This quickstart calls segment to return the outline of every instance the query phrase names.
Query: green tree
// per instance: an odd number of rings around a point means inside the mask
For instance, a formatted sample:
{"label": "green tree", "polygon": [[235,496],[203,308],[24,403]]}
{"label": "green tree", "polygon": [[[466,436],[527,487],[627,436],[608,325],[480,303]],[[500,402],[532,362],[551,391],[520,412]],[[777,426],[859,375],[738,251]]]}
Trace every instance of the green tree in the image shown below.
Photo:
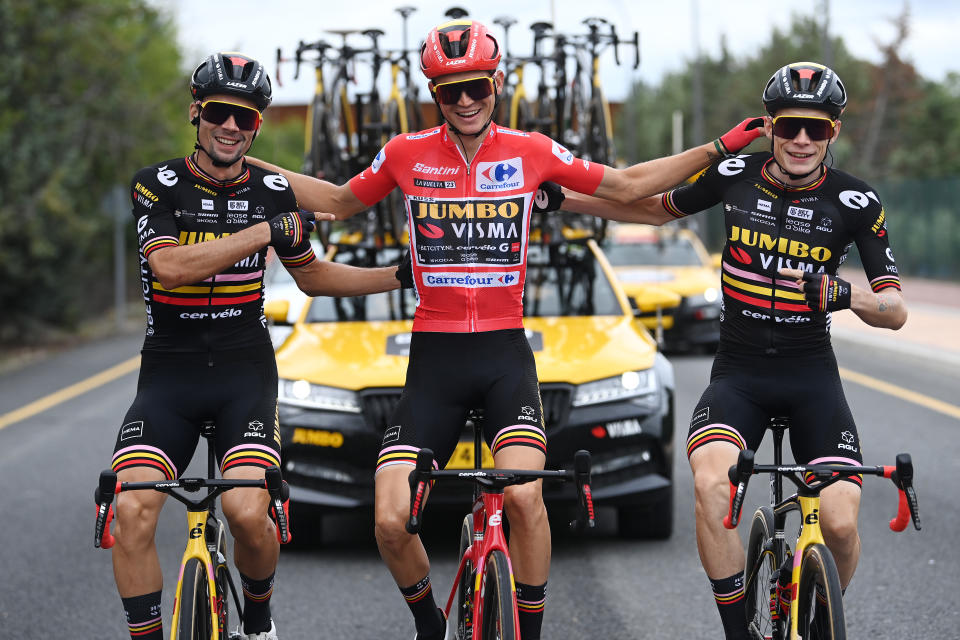
{"label": "green tree", "polygon": [[0,85],[0,207],[0,309],[0,342],[22,342],[43,337],[44,329],[70,327],[87,314],[103,310],[111,292],[112,224],[102,204],[107,193],[118,184],[126,188],[135,169],[181,151],[189,144],[190,130],[184,126],[188,93],[171,19],[141,0],[0,0],[0,51],[6,65],[5,82]]}

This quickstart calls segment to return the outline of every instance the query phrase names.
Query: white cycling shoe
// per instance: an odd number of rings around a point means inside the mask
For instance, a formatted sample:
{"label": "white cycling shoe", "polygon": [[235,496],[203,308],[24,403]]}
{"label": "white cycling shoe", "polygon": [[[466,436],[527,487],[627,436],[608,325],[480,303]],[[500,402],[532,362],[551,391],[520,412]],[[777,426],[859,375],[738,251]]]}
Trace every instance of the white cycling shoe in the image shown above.
{"label": "white cycling shoe", "polygon": [[237,638],[241,640],[278,640],[277,630],[275,624],[271,618],[271,625],[269,631],[250,634],[243,634],[239,628],[237,635],[231,635],[231,638]]}

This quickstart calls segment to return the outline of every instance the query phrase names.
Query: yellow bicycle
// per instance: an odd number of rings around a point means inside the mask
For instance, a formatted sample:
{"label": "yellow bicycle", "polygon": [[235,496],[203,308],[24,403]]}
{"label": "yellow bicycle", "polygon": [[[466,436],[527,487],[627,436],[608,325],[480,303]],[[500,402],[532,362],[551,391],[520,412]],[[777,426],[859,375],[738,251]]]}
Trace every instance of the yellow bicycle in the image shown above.
{"label": "yellow bicycle", "polygon": [[[737,526],[747,485],[751,474],[770,473],[771,505],[761,505],[754,514],[747,543],[744,579],[747,620],[751,637],[760,640],[794,640],[815,638],[819,640],[845,640],[846,636],[840,581],[835,560],[824,542],[819,520],[821,491],[843,478],[860,475],[876,475],[892,479],[900,494],[898,515],[888,524],[893,531],[903,531],[911,518],[917,531],[921,528],[916,493],[913,487],[913,466],[909,454],[897,454],[895,466],[785,465],[782,461],[782,444],[784,432],[789,426],[785,418],[774,418],[770,427],[774,437],[774,465],[755,465],[753,451],[741,451],[736,465],[730,467],[728,475],[731,483],[730,508],[723,525],[731,530]],[[800,527],[794,550],[790,549],[784,533],[787,515],[794,512],[800,513]],[[784,499],[782,493],[782,478],[790,479],[797,486],[797,493]]]}
{"label": "yellow bicycle", "polygon": [[[270,493],[271,513],[277,525],[277,538],[282,543],[288,543],[292,538],[288,528],[287,507],[289,489],[276,465],[266,468],[264,480],[229,480],[216,478],[216,461],[211,439],[215,428],[211,421],[201,426],[201,434],[208,440],[208,474],[206,478],[182,478],[178,480],[154,482],[118,482],[116,473],[110,469],[101,472],[95,496],[97,507],[94,546],[108,550],[116,542],[109,530],[113,515],[112,501],[118,492],[137,490],[156,490],[172,496],[187,507],[188,533],[187,545],[182,558],[175,596],[170,635],[171,640],[224,640],[242,637],[239,632],[229,633],[229,596],[232,596],[240,622],[238,629],[242,628],[242,606],[227,561],[226,530],[216,511],[216,498],[225,491],[235,488],[264,488]],[[207,493],[197,500],[174,490],[174,488],[191,494],[207,488]]]}

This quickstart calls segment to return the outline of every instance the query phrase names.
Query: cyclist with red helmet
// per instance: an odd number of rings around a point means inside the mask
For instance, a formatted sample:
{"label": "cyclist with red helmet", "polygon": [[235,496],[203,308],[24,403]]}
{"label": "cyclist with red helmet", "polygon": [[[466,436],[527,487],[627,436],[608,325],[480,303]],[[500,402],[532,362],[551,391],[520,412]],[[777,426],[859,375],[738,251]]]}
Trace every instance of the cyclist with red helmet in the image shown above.
{"label": "cyclist with red helmet", "polygon": [[[742,449],[757,450],[771,417],[789,416],[791,448],[797,463],[862,464],[860,438],[844,395],[829,333],[830,313],[850,309],[868,325],[899,330],[908,317],[886,226],[886,213],[875,191],[866,183],[825,163],[829,145],[838,138],[848,94],[834,70],[816,63],[800,62],[783,66],[769,79],[761,98],[769,115],[763,129],[772,142],[770,152],[736,156],[711,167],[693,184],[625,206],[573,193],[565,199],[565,208],[658,225],[723,203],[727,240],[723,253],[721,337],[709,384],[693,413],[687,441],[687,454],[695,478],[697,549],[713,590],[727,639],[749,639],[744,600],[744,554],[738,534],[721,526],[729,501],[728,471]],[[857,528],[861,479],[855,476],[825,489],[821,495],[821,523],[825,540],[836,559],[843,589],[849,584],[858,563],[860,546]],[[855,242],[871,289],[854,286],[835,275]]]}
{"label": "cyclist with red helmet", "polygon": [[[628,202],[671,187],[725,154],[738,151],[760,134],[759,121],[746,120],[713,143],[621,170],[582,160],[548,137],[497,126],[492,120],[504,81],[499,43],[482,23],[459,19],[430,30],[421,49],[420,65],[445,124],[422,132],[398,136],[389,141],[366,170],[341,186],[285,171],[305,207],[347,217],[368,208],[398,187],[404,194],[410,232],[413,283],[418,299],[404,393],[386,431],[376,469],[375,490],[376,539],[382,556],[412,612],[419,640],[444,638],[448,628],[431,592],[428,558],[420,539],[405,532],[410,495],[407,478],[420,448],[431,448],[441,468],[452,454],[469,409],[483,407],[486,438],[499,468],[543,469],[546,443],[534,358],[522,326],[522,305],[530,216],[539,184],[550,180],[579,191]],[[521,637],[527,640],[539,639],[550,560],[550,534],[539,482],[506,488],[505,509],[511,527],[510,553],[515,573]]]}
{"label": "cyclist with red helmet", "polygon": [[[270,80],[260,62],[236,53],[214,53],[198,66],[191,79],[190,117],[197,133],[195,153],[140,169],[130,185],[140,251],[140,275],[148,315],[137,394],[118,432],[112,465],[121,482],[174,480],[180,476],[194,454],[203,420],[216,420],[215,449],[224,478],[264,478],[264,468],[280,463],[280,441],[277,423],[277,367],[263,312],[264,270],[268,247],[272,246],[301,289],[311,295],[356,295],[397,288],[395,268],[363,269],[317,260],[308,238],[315,214],[301,211],[285,177],[245,163],[244,157],[257,134],[272,94]],[[162,578],[154,538],[165,493],[137,491],[119,494],[116,505],[116,544],[112,552],[115,579],[132,639],[162,640],[161,603]],[[231,529],[244,598],[243,637],[258,640],[276,640],[276,627],[270,615],[270,599],[279,549],[273,524],[267,515],[268,496],[265,490],[237,489],[224,494],[220,502]]]}

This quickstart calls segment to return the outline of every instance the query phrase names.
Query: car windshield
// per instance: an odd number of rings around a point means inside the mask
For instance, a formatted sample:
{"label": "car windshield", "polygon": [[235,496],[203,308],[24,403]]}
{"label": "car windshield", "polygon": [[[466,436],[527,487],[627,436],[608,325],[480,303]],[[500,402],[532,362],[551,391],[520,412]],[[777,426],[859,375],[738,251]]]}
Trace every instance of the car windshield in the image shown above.
{"label": "car windshield", "polygon": [[701,259],[692,242],[687,238],[675,235],[656,233],[637,237],[608,238],[602,247],[612,266],[631,266],[640,265],[663,266],[702,266]]}
{"label": "car windshield", "polygon": [[[528,265],[524,293],[524,310],[527,317],[619,315],[623,313],[613,288],[591,249],[582,244],[553,245],[549,247],[531,244],[528,251]],[[306,318],[307,322],[379,321],[412,319],[417,304],[413,290],[396,290],[390,292],[354,297],[335,298],[322,296],[312,299]],[[399,263],[399,250],[383,249],[374,253],[358,249],[339,252],[334,260],[361,266],[385,266]]]}

